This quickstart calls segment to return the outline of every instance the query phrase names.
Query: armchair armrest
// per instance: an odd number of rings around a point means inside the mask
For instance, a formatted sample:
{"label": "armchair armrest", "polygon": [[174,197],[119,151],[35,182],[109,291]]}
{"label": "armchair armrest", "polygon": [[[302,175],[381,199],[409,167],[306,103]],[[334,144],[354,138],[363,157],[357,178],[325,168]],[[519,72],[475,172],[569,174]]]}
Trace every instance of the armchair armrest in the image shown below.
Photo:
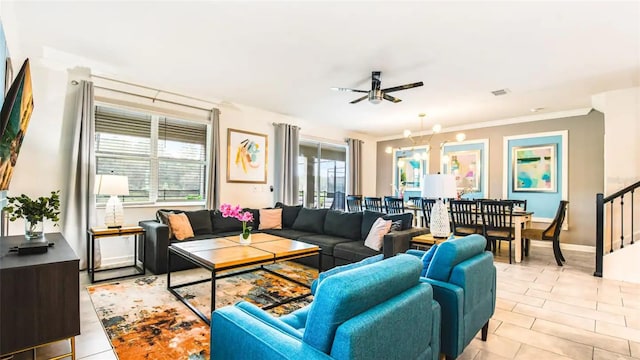
{"label": "armchair armrest", "polygon": [[155,274],[162,274],[167,272],[167,251],[169,244],[169,231],[168,226],[154,220],[145,220],[138,223],[145,231],[145,253],[146,260],[144,266]]}
{"label": "armchair armrest", "polygon": [[463,310],[464,290],[456,285],[440,281],[422,277],[419,281],[431,284],[433,291],[433,298],[440,304],[442,317],[441,326],[441,345],[440,352],[447,354],[459,354],[458,349],[464,348],[463,340],[464,342]]}
{"label": "armchair armrest", "polygon": [[229,306],[215,310],[212,316],[211,333],[211,360],[228,359],[232,360],[237,359],[309,359],[314,360],[323,359],[331,359],[328,355],[314,348],[276,326],[270,322],[266,322],[241,308],[234,306]]}
{"label": "armchair armrest", "polygon": [[385,258],[391,257],[397,254],[406,252],[409,248],[411,239],[416,236],[428,233],[429,230],[426,228],[412,228],[407,230],[397,231],[391,232],[385,235],[384,235],[382,252],[383,252]]}

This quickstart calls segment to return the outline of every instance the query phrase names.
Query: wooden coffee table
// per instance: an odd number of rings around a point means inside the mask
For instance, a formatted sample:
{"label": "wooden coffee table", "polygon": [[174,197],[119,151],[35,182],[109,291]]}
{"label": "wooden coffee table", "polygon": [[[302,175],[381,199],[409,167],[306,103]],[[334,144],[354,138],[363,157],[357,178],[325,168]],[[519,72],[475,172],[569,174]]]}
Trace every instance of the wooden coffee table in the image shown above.
{"label": "wooden coffee table", "polygon": [[[167,289],[205,322],[210,325],[210,318],[204,314],[193,305],[183,296],[175,290],[179,288],[205,282],[211,281],[212,285],[211,298],[211,312],[215,311],[215,298],[216,280],[258,270],[263,270],[302,286],[309,288],[308,284],[303,283],[264,267],[264,265],[303,257],[318,256],[319,260],[319,269],[321,269],[321,249],[317,246],[268,234],[252,234],[252,243],[248,245],[240,245],[237,236],[221,238],[189,241],[171,244],[168,248],[168,258]],[[211,278],[194,281],[177,285],[171,285],[171,260],[173,256],[177,256],[211,272]],[[310,292],[302,295],[263,307],[267,309],[278,306],[309,296]],[[246,269],[219,275],[219,272],[238,269],[244,268]]]}

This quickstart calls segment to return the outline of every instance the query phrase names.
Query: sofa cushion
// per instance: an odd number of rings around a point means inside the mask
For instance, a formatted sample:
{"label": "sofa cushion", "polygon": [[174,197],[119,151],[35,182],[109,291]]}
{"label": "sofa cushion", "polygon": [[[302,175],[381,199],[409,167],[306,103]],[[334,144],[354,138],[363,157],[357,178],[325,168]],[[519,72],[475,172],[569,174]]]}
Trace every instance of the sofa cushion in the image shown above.
{"label": "sofa cushion", "polygon": [[315,209],[301,208],[291,228],[296,230],[307,231],[322,234],[324,226],[325,219],[328,209]]}
{"label": "sofa cushion", "polygon": [[260,219],[259,230],[270,229],[282,229],[282,209],[260,209],[259,211],[260,215]]}
{"label": "sofa cushion", "polygon": [[169,214],[168,217],[169,225],[171,229],[177,240],[183,240],[194,237],[194,234],[191,225],[188,218],[183,212],[179,214]]}
{"label": "sofa cushion", "polygon": [[333,250],[336,245],[340,243],[351,242],[352,240],[345,238],[341,237],[337,237],[329,235],[324,235],[314,234],[316,235],[303,236],[299,237],[298,240],[314,245],[320,246],[323,254],[333,256]]}
{"label": "sofa cushion", "polygon": [[384,236],[389,232],[392,222],[391,220],[384,220],[384,218],[378,218],[373,224],[369,233],[364,243],[365,246],[379,252],[383,245],[383,240]]}
{"label": "sofa cushion", "polygon": [[168,235],[169,239],[175,239],[175,236],[171,230],[171,227],[169,223],[168,216],[175,213],[173,210],[161,209],[156,212],[156,220],[162,224],[167,225],[168,229]]}
{"label": "sofa cushion", "polygon": [[188,211],[184,213],[188,218],[192,228],[194,235],[212,234],[212,225],[210,215],[208,210],[200,210],[196,211]]}
{"label": "sofa cushion", "polygon": [[219,210],[212,210],[210,212],[213,230],[212,233],[214,234],[224,232],[237,231],[239,234],[242,230],[242,222],[235,218],[231,217],[224,218]]}
{"label": "sofa cushion", "polygon": [[308,236],[315,235],[315,233],[310,232],[291,229],[268,229],[266,230],[261,230],[261,232],[289,239],[296,240],[304,236]]}
{"label": "sofa cushion", "polygon": [[292,206],[290,205],[286,205],[281,202],[277,202],[275,206],[277,208],[283,208],[282,217],[282,224],[284,228],[292,228],[293,225],[299,213],[303,206],[299,205]]}
{"label": "sofa cushion", "polygon": [[370,232],[372,226],[377,219],[386,215],[384,213],[368,210],[363,210],[363,217],[361,225],[361,240],[365,240]]}
{"label": "sofa cushion", "polygon": [[251,226],[252,229],[257,229],[259,228],[260,220],[260,214],[259,209],[248,208],[244,208],[243,211],[244,212],[248,211],[252,213],[253,217],[253,221],[247,223],[248,226]]}
{"label": "sofa cushion", "polygon": [[362,213],[358,212],[350,213],[334,210],[329,210],[326,215],[323,230],[324,234],[337,236],[347,238],[353,240],[359,240],[361,236],[360,231],[361,231]]}
{"label": "sofa cushion", "polygon": [[333,256],[336,258],[343,259],[349,262],[354,262],[359,261],[365,258],[380,254],[380,252],[376,251],[365,246],[363,241],[353,241],[349,242],[341,243],[335,245],[333,252]]}
{"label": "sofa cushion", "polygon": [[433,244],[429,250],[425,252],[423,256],[422,255],[421,260],[423,263],[423,268],[421,272],[421,277],[425,277],[426,275],[431,262],[438,247],[438,244]]}

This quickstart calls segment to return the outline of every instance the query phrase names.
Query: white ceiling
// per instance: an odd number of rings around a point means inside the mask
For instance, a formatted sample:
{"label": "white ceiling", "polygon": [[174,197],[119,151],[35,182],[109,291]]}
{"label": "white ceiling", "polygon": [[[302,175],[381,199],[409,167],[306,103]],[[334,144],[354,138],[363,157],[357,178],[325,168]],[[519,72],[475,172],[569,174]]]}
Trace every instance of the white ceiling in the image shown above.
{"label": "white ceiling", "polygon": [[[420,129],[419,113],[427,113],[425,128],[436,122],[446,127],[530,115],[530,108],[544,108],[541,113],[591,107],[591,95],[605,91],[640,85],[640,2],[362,2],[180,2],[176,1],[114,2],[26,2],[1,2],[0,9],[11,52],[47,64],[62,62],[65,67],[88,66],[96,73],[202,98],[246,104],[295,117],[382,137],[401,133],[403,128]],[[330,87],[349,87],[369,90],[371,70],[382,70],[382,88],[423,80],[425,86],[390,94],[404,100],[396,104],[388,102],[348,104],[360,94],[330,91]],[[508,88],[512,92],[500,98],[492,95],[491,90]]]}

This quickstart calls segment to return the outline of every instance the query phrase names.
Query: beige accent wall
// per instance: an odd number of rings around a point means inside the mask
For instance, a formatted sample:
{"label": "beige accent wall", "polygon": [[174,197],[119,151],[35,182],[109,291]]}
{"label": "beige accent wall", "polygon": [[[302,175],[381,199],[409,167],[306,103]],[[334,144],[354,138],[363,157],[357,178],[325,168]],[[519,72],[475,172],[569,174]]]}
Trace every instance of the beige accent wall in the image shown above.
{"label": "beige accent wall", "polygon": [[[489,139],[489,198],[501,198],[503,191],[503,171],[506,167],[503,160],[503,137],[534,133],[568,130],[568,170],[569,230],[562,233],[560,240],[564,243],[595,246],[595,202],[596,194],[604,191],[604,115],[595,110],[586,115],[483,128],[464,131],[467,140]],[[377,167],[376,196],[388,195],[392,178],[392,155],[384,153],[387,146],[398,147],[411,146],[410,141],[403,138],[378,142],[377,149]],[[455,141],[455,132],[435,134],[431,140],[434,150],[430,152],[429,173],[437,173],[440,168],[440,152],[436,149],[443,141]],[[534,224],[535,227],[544,227],[549,224]]]}

